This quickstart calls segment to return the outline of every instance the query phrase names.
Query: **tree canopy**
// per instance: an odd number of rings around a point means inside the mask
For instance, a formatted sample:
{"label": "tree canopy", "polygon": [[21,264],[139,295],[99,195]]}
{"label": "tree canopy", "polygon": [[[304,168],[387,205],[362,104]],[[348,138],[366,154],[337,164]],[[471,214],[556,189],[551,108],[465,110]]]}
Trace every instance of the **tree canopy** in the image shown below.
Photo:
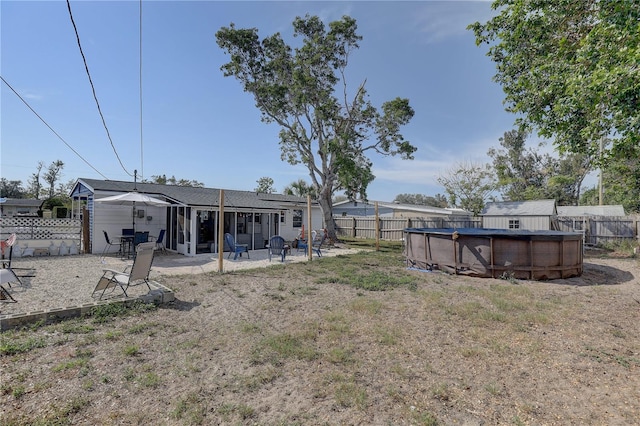
{"label": "tree canopy", "polygon": [[276,191],[274,187],[274,181],[272,178],[268,177],[261,177],[256,181],[257,185],[255,189],[253,189],[257,192],[270,194],[271,193],[275,193]]}
{"label": "tree canopy", "polygon": [[455,165],[438,178],[438,182],[444,187],[446,192],[449,196],[449,204],[454,207],[458,207],[470,211],[475,215],[480,214],[483,209],[486,202],[494,199],[493,194],[496,188],[496,182],[491,167],[487,164],[483,165],[471,162],[462,162]]}
{"label": "tree canopy", "polygon": [[441,208],[447,208],[448,204],[446,196],[441,194],[437,194],[434,196],[429,196],[421,194],[410,194],[407,193],[403,194],[399,194],[395,197],[394,202],[409,204],[429,206]]}
{"label": "tree canopy", "polygon": [[305,197],[309,194],[313,200],[317,199],[317,196],[313,187],[307,183],[304,179],[299,179],[296,181],[292,182],[284,188],[283,193],[286,195],[291,195],[301,197]]}
{"label": "tree canopy", "polygon": [[176,179],[174,175],[168,178],[164,175],[152,175],[150,182],[153,183],[165,185],[172,185],[190,187],[204,187],[204,183],[200,182],[196,180],[180,179]]}
{"label": "tree canopy", "polygon": [[566,0],[558,1],[496,0],[491,7],[500,12],[486,23],[476,22],[468,27],[475,32],[476,44],[489,44],[488,56],[498,65],[494,80],[501,84],[506,95],[505,102],[507,110],[518,114],[517,121],[526,132],[536,127],[540,135],[552,139],[560,150],[586,154],[593,158],[598,158],[599,142],[608,137],[612,142],[607,153],[624,158],[640,142],[640,118],[638,114],[640,98],[640,8],[634,0]]}
{"label": "tree canopy", "polygon": [[350,52],[359,47],[358,43],[362,37],[356,33],[356,20],[347,16],[329,23],[327,28],[318,16],[297,17],[293,22],[294,36],[301,38],[298,47],[293,48],[286,44],[279,33],[260,39],[256,28],[240,29],[233,24],[216,32],[217,45],[229,55],[231,61],[221,66],[224,76],[234,76],[242,85],[244,90],[253,95],[263,121],[280,125],[279,141],[282,159],[292,165],[303,164],[307,167],[312,186],[316,194],[330,238],[336,238],[332,215],[332,195],[342,189],[349,198],[366,198],[367,187],[373,181],[372,162],[367,156],[368,151],[384,155],[398,155],[404,159],[412,159],[416,148],[401,135],[400,127],[408,123],[415,113],[406,99],[396,98],[383,104],[380,112],[370,103],[364,81],[356,87],[353,93],[349,92],[345,71],[349,61]]}
{"label": "tree canopy", "polygon": [[500,140],[501,149],[491,148],[487,153],[493,160],[493,167],[497,180],[497,189],[504,199],[512,201],[543,199],[556,199],[559,205],[576,205],[580,197],[581,186],[584,179],[591,170],[590,158],[584,154],[568,154],[555,158],[548,154],[544,154],[526,146],[528,135],[520,130],[512,130],[504,133]]}

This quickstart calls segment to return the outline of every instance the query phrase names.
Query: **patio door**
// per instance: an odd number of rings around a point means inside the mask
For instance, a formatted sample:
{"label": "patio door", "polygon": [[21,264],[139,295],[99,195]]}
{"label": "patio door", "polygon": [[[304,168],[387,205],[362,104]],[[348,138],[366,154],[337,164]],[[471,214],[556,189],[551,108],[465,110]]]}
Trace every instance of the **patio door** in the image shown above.
{"label": "patio door", "polygon": [[183,254],[187,255],[192,253],[191,238],[192,232],[191,228],[192,220],[191,216],[192,212],[191,207],[177,206],[172,206],[167,209],[167,246],[173,250]]}

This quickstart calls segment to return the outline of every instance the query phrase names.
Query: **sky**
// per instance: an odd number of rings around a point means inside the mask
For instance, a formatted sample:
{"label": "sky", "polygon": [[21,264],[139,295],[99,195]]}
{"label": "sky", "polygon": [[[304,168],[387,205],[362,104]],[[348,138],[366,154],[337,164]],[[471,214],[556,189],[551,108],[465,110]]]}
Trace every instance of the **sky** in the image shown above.
{"label": "sky", "polygon": [[3,80],[0,95],[0,177],[22,181],[25,187],[40,161],[47,166],[58,159],[64,162],[62,182],[83,178],[133,181],[135,169],[139,180],[159,175],[202,182],[206,187],[253,191],[261,177],[272,177],[276,193],[300,178],[310,182],[306,167],[281,161],[277,125],[262,123],[253,98],[234,77],[224,77],[220,67],[230,59],[216,44],[215,32],[233,22],[237,28],[257,28],[261,38],[280,32],[286,43],[293,44],[292,23],[297,16],[316,15],[327,23],[348,15],[355,19],[362,39],[359,49],[352,53],[347,71],[347,86],[353,88],[365,81],[370,100],[376,108],[397,97],[408,98],[416,114],[400,131],[417,149],[413,161],[371,154],[375,179],[368,188],[369,200],[391,201],[399,194],[445,194],[437,180],[458,163],[489,163],[488,149],[499,146],[499,138],[514,127],[515,116],[504,111],[502,88],[492,80],[496,67],[486,55],[486,47],[477,47],[469,23],[487,21],[493,13],[488,1],[160,1],[97,1],[70,1],[71,11],[89,73],[87,74],[66,1],[0,1],[1,35],[0,69]]}

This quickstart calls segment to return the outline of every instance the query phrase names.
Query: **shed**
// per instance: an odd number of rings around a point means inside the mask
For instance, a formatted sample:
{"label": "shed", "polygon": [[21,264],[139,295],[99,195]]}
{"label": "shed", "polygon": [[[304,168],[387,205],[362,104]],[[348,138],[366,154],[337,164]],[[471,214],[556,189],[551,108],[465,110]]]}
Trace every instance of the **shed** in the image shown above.
{"label": "shed", "polygon": [[483,228],[502,229],[535,231],[540,230],[557,230],[555,223],[557,215],[556,203],[554,199],[548,199],[546,200],[523,201],[493,202],[487,203],[481,215],[483,218]]}
{"label": "shed", "polygon": [[[89,215],[89,228],[91,253],[101,253],[107,244],[102,231],[114,236],[123,234],[123,229],[132,227],[132,218],[137,230],[149,231],[149,235],[157,236],[162,229],[166,230],[165,247],[170,250],[187,255],[211,252],[217,252],[217,246],[220,218],[220,189],[157,184],[153,183],[102,180],[79,178],[69,196],[73,199],[72,216],[79,218],[84,207]],[[263,249],[270,236],[278,234],[289,240],[295,239],[304,223],[307,227],[307,199],[302,197],[225,189],[223,205],[223,231],[231,233],[239,244],[248,244],[251,249]],[[134,213],[131,205],[125,206],[102,203],[93,203],[95,199],[130,192],[135,190],[167,202],[171,206],[137,206]],[[312,228],[317,229],[322,228],[322,218],[317,203],[312,203]]]}

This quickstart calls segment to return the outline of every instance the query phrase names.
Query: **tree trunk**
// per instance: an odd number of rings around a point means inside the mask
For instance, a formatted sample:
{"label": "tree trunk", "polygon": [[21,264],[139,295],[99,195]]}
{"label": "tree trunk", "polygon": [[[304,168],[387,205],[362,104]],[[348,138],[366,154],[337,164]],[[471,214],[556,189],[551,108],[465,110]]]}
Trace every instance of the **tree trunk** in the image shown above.
{"label": "tree trunk", "polygon": [[331,198],[320,197],[318,201],[320,206],[321,211],[325,228],[326,228],[328,237],[331,242],[334,242],[338,240],[335,228],[335,224],[333,219]]}

